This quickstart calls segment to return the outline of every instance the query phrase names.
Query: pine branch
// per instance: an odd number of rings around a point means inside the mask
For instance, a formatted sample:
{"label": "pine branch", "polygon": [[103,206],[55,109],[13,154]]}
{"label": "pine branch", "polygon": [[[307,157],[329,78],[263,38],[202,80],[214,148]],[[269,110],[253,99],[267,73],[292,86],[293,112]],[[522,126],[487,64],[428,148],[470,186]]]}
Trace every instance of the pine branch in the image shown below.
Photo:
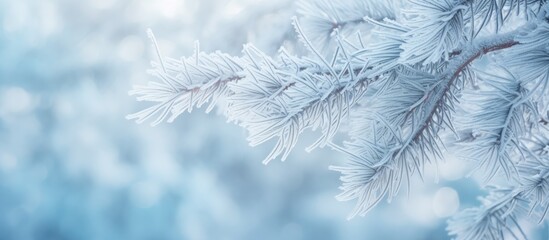
{"label": "pine branch", "polygon": [[[396,195],[403,180],[410,178],[415,169],[421,174],[424,163],[429,160],[429,155],[441,155],[437,134],[441,128],[445,127],[453,128],[449,121],[460,83],[465,75],[462,74],[474,60],[488,53],[512,47],[519,43],[514,40],[519,31],[514,32],[477,40],[462,50],[459,55],[449,61],[445,70],[431,80],[425,75],[421,78],[414,78],[414,80],[406,80],[393,92],[382,93],[392,99],[386,106],[378,107],[390,111],[379,119],[363,123],[370,129],[373,139],[357,138],[350,148],[342,151],[349,153],[353,162],[348,166],[330,168],[342,173],[342,193],[338,196],[339,200],[359,199],[350,217],[357,215],[364,215],[386,196],[389,200]],[[421,90],[421,95],[414,94],[406,103],[393,101],[403,99],[402,93],[398,95],[397,91],[411,93],[415,88]],[[425,82],[416,86],[417,80],[428,78]],[[409,111],[402,111],[396,106],[403,106]],[[376,121],[385,126],[376,127]],[[374,101],[383,102],[380,98]],[[386,130],[376,130],[380,128]],[[356,131],[360,133],[365,131]]]}
{"label": "pine branch", "polygon": [[464,210],[451,220],[447,229],[450,235],[455,235],[457,240],[504,239],[505,239],[505,233],[509,233],[514,239],[527,239],[526,235],[518,223],[518,215],[521,210],[525,210],[524,205],[527,205],[527,200],[523,198],[523,193],[519,191],[500,191],[495,192],[483,200],[483,206],[478,208],[472,208]]}
{"label": "pine branch", "polygon": [[319,66],[312,72],[310,67],[305,67],[308,61],[285,54],[281,54],[280,65],[254,48],[248,48],[249,55],[254,67],[248,69],[250,77],[231,85],[234,95],[229,98],[229,119],[237,122],[242,126],[249,130],[249,140],[252,147],[261,144],[273,138],[278,138],[276,145],[264,161],[266,163],[280,155],[285,159],[295,145],[300,134],[307,128],[322,128],[323,136],[311,147],[324,146],[336,134],[342,119],[361,96],[370,82],[376,78],[370,78],[365,74],[366,66],[356,67],[349,59],[335,65]]}
{"label": "pine branch", "polygon": [[[522,80],[525,84],[536,85],[540,87],[535,89],[539,98],[543,98],[548,88],[549,80],[549,71],[547,67],[549,64],[549,48],[547,45],[547,39],[549,39],[549,23],[541,18],[537,21],[534,21],[532,26],[524,35],[518,36],[517,40],[523,43],[504,55],[506,65],[515,72]],[[540,16],[546,15],[541,12]]]}
{"label": "pine branch", "polygon": [[[475,0],[470,2],[470,11],[472,14],[471,19],[467,20],[472,24],[471,29],[471,39],[476,37],[483,31],[493,31],[498,32],[510,21],[510,17],[514,14],[518,16],[521,14],[527,18],[532,14],[528,11],[541,7],[543,1],[529,0],[506,0],[502,1],[494,0]],[[493,23],[493,27],[489,28],[490,23]],[[479,22],[475,29],[475,22]],[[538,7],[534,7],[533,5],[538,5]]]}
{"label": "pine branch", "polygon": [[365,55],[366,55],[371,63],[372,67],[370,74],[374,76],[378,76],[396,69],[396,67],[401,64],[399,63],[402,52],[401,46],[405,43],[405,39],[403,39],[404,34],[410,31],[410,28],[392,20],[386,19],[379,21],[365,16],[364,20],[369,22],[375,26],[374,30],[372,30],[372,37],[379,40],[370,44],[363,50]]}
{"label": "pine branch", "polygon": [[185,111],[191,112],[194,107],[199,107],[205,103],[210,102],[206,112],[212,110],[219,98],[228,95],[227,83],[237,81],[245,77],[244,72],[243,61],[218,52],[213,54],[200,53],[198,48],[196,52],[195,57],[178,60],[174,59],[162,59],[159,52],[159,64],[152,64],[155,68],[149,72],[162,81],[152,81],[146,86],[134,86],[133,90],[128,93],[131,95],[137,95],[137,101],[145,101],[158,102],[157,104],[136,113],[128,115],[126,119],[135,119],[139,124],[156,115],[156,119],[151,124],[156,125],[167,119],[170,123],[178,116]]}
{"label": "pine branch", "polygon": [[370,0],[359,1],[349,0],[336,1],[322,0],[303,0],[298,2],[298,14],[301,16],[300,21],[303,25],[305,30],[305,34],[311,38],[314,46],[318,48],[323,52],[331,51],[331,45],[336,42],[334,37],[341,32],[347,32],[346,36],[353,34],[357,31],[357,26],[367,23],[363,18],[367,16],[373,19],[379,20],[396,18],[399,2],[396,0],[380,1]]}
{"label": "pine branch", "polygon": [[[226,98],[228,102],[228,121],[233,121],[248,129],[250,133],[249,142],[253,146],[263,143],[273,138],[278,138],[277,144],[264,162],[264,164],[282,154],[283,160],[287,157],[302,132],[308,128],[322,128],[323,135],[311,148],[325,146],[338,130],[342,119],[365,91],[368,84],[377,78],[367,76],[365,71],[370,69],[362,58],[362,52],[353,52],[356,46],[341,43],[330,64],[318,53],[316,57],[323,61],[323,65],[318,65],[315,60],[304,57],[300,58],[293,56],[282,50],[278,60],[272,59],[251,45],[247,45],[244,50],[246,56],[242,58],[231,57],[220,53],[211,54],[199,53],[198,48],[194,57],[180,60],[171,59],[163,60],[159,52],[160,62],[152,72],[162,82],[150,82],[148,86],[136,86],[130,95],[139,95],[137,99],[159,103],[135,114],[128,115],[127,119],[136,119],[140,123],[156,115],[155,125],[168,118],[169,123],[185,111],[191,111],[194,107],[198,107],[207,102],[211,102],[207,110],[212,110],[219,98]],[[303,34],[302,38],[313,52],[317,51]]]}
{"label": "pine branch", "polygon": [[445,59],[449,59],[449,53],[458,48],[465,41],[464,32],[464,24],[463,13],[467,8],[466,3],[461,1],[447,0],[414,0],[415,7],[408,10],[406,13],[411,16],[415,16],[408,23],[412,29],[405,34],[406,42],[400,47],[404,50],[401,56],[401,62],[413,65],[417,63],[421,63],[425,65],[439,62],[441,58]]}
{"label": "pine branch", "polygon": [[548,132],[547,129],[543,129],[534,136],[534,141],[527,140],[527,145],[524,150],[532,154],[526,160],[518,165],[519,175],[518,184],[512,189],[492,189],[490,195],[482,201],[482,206],[474,208],[465,209],[448,222],[448,230],[450,235],[455,235],[458,239],[504,239],[504,234],[508,233],[516,239],[528,239],[518,222],[518,218],[525,215],[529,216],[536,215],[535,218],[539,219],[539,224],[545,219],[549,208],[549,156],[544,151],[538,151],[549,144]]}
{"label": "pine branch", "polygon": [[464,94],[464,105],[470,109],[465,110],[460,126],[461,131],[475,132],[477,136],[473,141],[463,142],[459,145],[465,150],[465,157],[479,162],[476,170],[486,170],[485,182],[491,179],[502,169],[508,179],[518,176],[516,165],[517,160],[513,155],[513,151],[520,150],[517,141],[528,133],[528,118],[537,119],[537,110],[531,98],[532,94],[521,81],[503,67],[498,67],[490,69],[493,74],[477,70],[479,79],[483,82],[482,90]]}
{"label": "pine branch", "polygon": [[[413,0],[400,17],[392,2],[375,3],[371,1],[334,2],[309,0],[300,3],[301,20],[293,22],[297,35],[309,51],[310,56],[296,56],[282,49],[277,57],[270,57],[251,45],[245,45],[243,57],[232,57],[221,53],[205,54],[196,49],[195,56],[179,60],[163,59],[157,48],[159,61],[152,72],[160,80],[143,87],[135,87],[131,94],[137,95],[138,99],[155,102],[154,106],[127,117],[141,122],[154,116],[153,126],[167,118],[169,122],[182,113],[209,102],[208,112],[220,98],[226,99],[228,119],[248,129],[250,144],[254,146],[275,139],[277,143],[263,163],[279,157],[286,159],[296,144],[301,133],[307,129],[320,130],[323,135],[307,150],[328,145],[349,155],[348,165],[330,167],[342,174],[339,200],[357,199],[356,206],[350,216],[363,215],[384,199],[390,200],[398,194],[402,184],[410,185],[410,179],[416,174],[422,177],[427,162],[437,164],[442,157],[445,143],[439,135],[442,130],[448,129],[459,135],[467,131],[468,138],[459,140],[463,151],[480,158],[479,165],[486,171],[487,182],[504,171],[510,184],[509,189],[495,189],[484,201],[483,206],[465,211],[450,222],[449,232],[461,239],[526,237],[517,221],[524,213],[540,215],[543,220],[549,208],[549,168],[547,135],[530,135],[549,119],[549,87],[549,5],[544,1],[522,0]],[[331,142],[348,114],[351,118],[349,135],[351,139],[342,146]],[[363,23],[371,24],[374,28],[364,39],[360,32],[355,42],[341,31]],[[455,106],[461,99],[469,106],[466,110],[470,120],[460,123],[454,119]],[[498,68],[488,68],[481,71],[470,66],[484,56],[497,59]],[[468,81],[478,90],[473,94],[463,90],[468,87]],[[508,31],[513,21],[524,25]],[[389,16],[393,19],[382,18],[375,14]],[[325,44],[331,54],[323,50]]]}

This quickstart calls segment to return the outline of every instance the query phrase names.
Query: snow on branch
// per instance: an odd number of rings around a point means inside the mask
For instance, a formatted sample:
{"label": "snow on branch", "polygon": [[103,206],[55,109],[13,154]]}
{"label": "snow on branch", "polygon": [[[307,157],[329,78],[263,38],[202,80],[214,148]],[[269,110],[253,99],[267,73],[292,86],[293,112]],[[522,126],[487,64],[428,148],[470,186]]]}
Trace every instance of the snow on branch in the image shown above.
{"label": "snow on branch", "polygon": [[534,0],[512,0],[510,1],[506,0],[502,1],[490,0],[465,0],[462,2],[469,2],[468,4],[470,8],[470,18],[468,21],[472,24],[470,28],[472,38],[476,37],[482,31],[492,31],[499,32],[507,23],[512,24],[511,16],[515,15],[517,16],[521,15],[526,18],[529,18],[532,13],[532,10],[539,10],[544,1]]}
{"label": "snow on branch", "polygon": [[324,51],[331,46],[329,44],[334,42],[334,37],[337,33],[350,28],[357,31],[351,27],[365,23],[363,17],[368,17],[378,20],[382,20],[386,18],[394,20],[397,16],[398,7],[400,4],[400,0],[390,0],[386,1],[366,0],[362,1],[348,0],[335,1],[325,0],[302,0],[298,2],[298,13],[306,35],[310,37],[314,45]]}
{"label": "snow on branch", "polygon": [[[408,123],[412,123],[413,119],[419,116],[406,115],[408,109],[422,98],[425,90],[434,85],[436,80],[433,76],[412,72],[406,69],[393,72],[385,81],[395,81],[389,88],[370,101],[366,102],[363,107],[354,114],[352,124],[354,128],[351,132],[352,142],[347,143],[342,151],[349,154],[351,160],[346,166],[338,167],[334,166],[330,168],[342,173],[341,179],[343,183],[341,187],[342,193],[337,196],[338,200],[345,200],[358,199],[357,204],[350,217],[366,214],[369,210],[387,196],[389,200],[396,195],[401,185],[414,171],[419,170],[425,158],[413,151],[423,142],[414,140],[409,128],[402,129]],[[414,112],[419,114],[420,110]]]}
{"label": "snow on branch", "polygon": [[516,38],[521,44],[507,52],[504,56],[505,64],[517,74],[525,84],[536,85],[540,86],[537,90],[538,95],[547,95],[545,93],[549,84],[549,46],[547,43],[547,39],[549,39],[549,23],[545,21],[536,21],[526,33]]}
{"label": "snow on branch", "polygon": [[527,200],[520,191],[500,191],[494,192],[486,198],[481,199],[483,206],[476,208],[470,208],[461,212],[450,221],[447,229],[450,235],[455,235],[457,240],[482,239],[505,239],[506,233],[510,234],[515,239],[527,239],[526,235],[522,229],[518,222],[519,213],[526,210]]}
{"label": "snow on branch", "polygon": [[[142,122],[157,115],[152,124],[156,125],[166,119],[170,122],[182,113],[209,102],[208,112],[214,107],[218,98],[226,98],[228,105],[228,118],[246,128],[250,135],[248,139],[253,147],[274,138],[278,139],[276,146],[263,162],[266,163],[281,155],[283,161],[293,148],[300,134],[307,128],[322,129],[323,136],[310,147],[325,146],[337,132],[343,117],[347,115],[350,109],[364,93],[368,84],[377,78],[367,76],[366,71],[369,67],[362,57],[363,53],[357,50],[364,46],[356,46],[341,39],[332,60],[328,61],[318,52],[305,35],[301,35],[301,39],[305,42],[311,51],[316,54],[316,59],[295,57],[282,49],[278,59],[273,59],[251,45],[244,46],[244,57],[240,58],[231,57],[221,53],[205,54],[196,49],[195,56],[179,60],[171,59],[164,60],[159,53],[160,62],[151,73],[162,81],[151,81],[148,86],[136,86],[129,94],[138,96],[138,100],[159,102],[153,106],[127,117]],[[322,64],[315,63],[318,59],[322,60]]]}
{"label": "snow on branch", "polygon": [[354,65],[352,61],[333,62],[335,64],[309,66],[312,61],[291,56],[283,51],[278,61],[273,60],[252,46],[248,46],[245,50],[253,67],[248,68],[249,77],[229,86],[234,93],[229,99],[229,119],[237,122],[249,131],[249,141],[252,146],[261,144],[273,138],[278,138],[276,145],[263,163],[266,163],[280,155],[285,159],[295,145],[300,134],[307,128],[322,128],[323,135],[312,147],[326,145],[337,132],[343,118],[364,92],[367,86],[373,79],[367,78],[365,73],[366,65]]}
{"label": "snow on branch", "polygon": [[502,66],[491,68],[489,72],[476,70],[477,76],[482,84],[481,90],[474,90],[464,93],[464,101],[462,106],[468,107],[457,121],[460,125],[458,130],[472,132],[475,136],[473,140],[461,142],[460,146],[468,159],[478,162],[477,170],[486,170],[485,180],[489,180],[502,170],[509,179],[518,175],[516,164],[521,158],[512,153],[520,149],[518,144],[519,138],[526,136],[529,132],[529,121],[537,120],[537,109],[532,100],[532,93],[522,81]]}
{"label": "snow on branch", "polygon": [[534,140],[522,140],[526,146],[524,150],[530,153],[526,160],[518,164],[520,178],[517,179],[518,182],[514,188],[501,188],[493,187],[490,194],[487,198],[481,199],[482,206],[464,210],[449,220],[448,229],[450,235],[455,235],[457,240],[464,239],[504,239],[506,235],[511,235],[515,239],[527,239],[526,235],[519,224],[518,218],[522,216],[531,216],[538,219],[538,222],[542,222],[546,218],[549,208],[549,156],[546,151],[540,150],[549,147],[549,131],[543,128],[532,136]]}
{"label": "snow on branch", "polygon": [[442,58],[447,60],[451,52],[461,46],[465,39],[464,34],[464,11],[467,10],[467,4],[459,1],[451,0],[414,0],[415,7],[404,12],[412,18],[408,23],[413,29],[406,34],[406,42],[400,47],[404,50],[401,56],[401,62],[413,65],[417,63],[427,64],[439,62]]}
{"label": "snow on branch", "polygon": [[[338,200],[345,200],[358,199],[355,209],[350,216],[364,215],[386,196],[389,200],[397,194],[403,181],[408,181],[412,174],[416,171],[421,175],[426,161],[430,161],[433,157],[441,158],[441,140],[438,136],[438,132],[445,127],[452,129],[451,117],[460,87],[469,75],[464,73],[472,61],[483,55],[495,51],[511,47],[517,44],[514,38],[517,32],[513,32],[475,41],[460,52],[460,54],[449,61],[444,71],[434,77],[409,68],[401,71],[395,77],[397,84],[371,101],[372,105],[365,104],[366,114],[359,115],[359,121],[352,124],[364,128],[352,131],[358,134],[343,152],[348,153],[352,160],[347,166],[330,168],[342,173],[342,193],[338,196]],[[369,116],[374,116],[369,119],[364,118]]]}
{"label": "snow on branch", "polygon": [[375,27],[372,31],[372,37],[377,40],[370,44],[364,49],[364,54],[372,64],[372,69],[369,74],[376,76],[390,71],[399,66],[400,57],[402,53],[401,45],[405,43],[403,36],[411,30],[409,28],[395,21],[387,19],[380,21],[365,17],[365,21],[372,23]]}
{"label": "snow on branch", "polygon": [[175,59],[163,59],[160,53],[152,32],[148,33],[157,48],[157,52],[159,57],[159,63],[153,63],[154,68],[148,72],[157,77],[160,81],[150,81],[147,86],[134,86],[133,90],[128,93],[131,95],[136,95],[138,101],[145,101],[156,102],[156,104],[139,112],[127,116],[128,119],[135,119],[139,124],[151,118],[156,118],[151,124],[156,125],[166,120],[171,123],[177,116],[186,111],[191,112],[193,108],[199,107],[205,103],[209,102],[207,113],[213,108],[219,98],[228,95],[227,83],[240,80],[245,76],[243,72],[244,68],[241,60],[219,52],[208,54],[199,51],[198,44],[195,50],[195,55],[189,58]]}
{"label": "snow on branch", "polygon": [[[423,175],[427,163],[437,164],[443,157],[444,140],[440,137],[442,130],[449,130],[462,138],[456,140],[463,156],[476,159],[488,183],[503,175],[510,186],[493,189],[480,207],[465,210],[450,221],[448,231],[459,239],[498,239],[511,236],[520,240],[526,236],[517,220],[526,214],[545,219],[549,206],[549,138],[546,131],[536,132],[549,122],[549,4],[545,1],[521,0],[412,0],[408,2],[302,0],[299,5],[300,19],[294,18],[293,24],[298,37],[309,51],[308,56],[297,56],[282,48],[277,56],[271,57],[250,44],[244,45],[243,56],[233,57],[218,52],[207,54],[196,49],[194,56],[177,60],[160,58],[151,73],[159,79],[146,86],[136,86],[130,93],[140,100],[155,102],[153,106],[127,117],[141,122],[154,117],[153,125],[165,120],[172,121],[180,114],[209,102],[208,112],[221,97],[227,102],[226,115],[229,120],[247,129],[251,146],[276,141],[264,164],[275,158],[287,159],[303,131],[320,129],[322,135],[310,148],[329,146],[350,156],[346,165],[329,167],[341,173],[341,193],[336,197],[340,200],[358,200],[350,216],[364,215],[381,201],[394,199],[404,184],[409,186],[411,177]],[[332,142],[346,116],[350,116],[349,131],[350,140],[340,144]],[[358,32],[356,41],[341,33],[346,27],[367,23],[374,31]],[[323,51],[323,44],[329,44],[330,52]],[[480,57],[489,59],[472,66]],[[405,9],[401,14],[394,8],[398,5]],[[454,116],[457,109],[464,117]]]}

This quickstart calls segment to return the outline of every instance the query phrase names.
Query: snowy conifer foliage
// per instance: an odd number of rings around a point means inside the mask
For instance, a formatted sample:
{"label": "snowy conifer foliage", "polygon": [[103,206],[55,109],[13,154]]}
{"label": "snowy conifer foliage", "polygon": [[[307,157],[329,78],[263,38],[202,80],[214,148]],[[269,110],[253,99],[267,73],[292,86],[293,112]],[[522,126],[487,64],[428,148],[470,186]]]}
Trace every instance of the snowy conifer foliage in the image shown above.
{"label": "snowy conifer foliage", "polygon": [[[456,147],[455,154],[475,165],[476,173],[482,176],[482,182],[490,192],[479,207],[464,210],[449,220],[448,233],[458,239],[480,239],[527,238],[520,224],[525,218],[543,222],[549,209],[549,133],[547,129],[549,109],[549,4],[545,1],[523,0],[409,0],[395,1],[349,0],[345,1],[305,0],[297,3],[299,17],[292,19],[299,43],[310,53],[303,57],[281,47],[277,56],[269,56],[250,44],[244,46],[241,56],[230,56],[220,52],[202,53],[197,46],[194,55],[186,58],[174,59],[160,57],[152,72],[158,79],[145,86],[137,86],[130,93],[139,99],[155,103],[150,107],[127,117],[142,122],[150,119],[153,125],[166,120],[170,122],[182,113],[207,103],[209,112],[221,99],[225,104],[224,113],[229,120],[247,129],[252,147],[273,139],[277,142],[263,163],[276,159],[286,159],[305,129],[321,130],[322,136],[308,150],[328,146],[349,156],[347,164],[330,168],[341,173],[341,194],[336,197],[341,200],[356,200],[356,206],[349,217],[364,215],[381,201],[393,199],[414,177],[423,175],[427,164],[436,164],[444,159],[446,146]],[[332,141],[343,125],[348,125],[348,140],[343,143]]]}

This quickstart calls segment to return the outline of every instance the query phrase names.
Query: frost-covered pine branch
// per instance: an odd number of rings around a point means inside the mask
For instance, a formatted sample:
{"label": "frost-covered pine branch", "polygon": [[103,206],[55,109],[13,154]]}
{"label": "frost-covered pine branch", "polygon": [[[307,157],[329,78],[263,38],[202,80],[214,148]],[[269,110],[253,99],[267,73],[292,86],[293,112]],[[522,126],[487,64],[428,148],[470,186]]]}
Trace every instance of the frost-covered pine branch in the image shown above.
{"label": "frost-covered pine branch", "polygon": [[456,215],[449,223],[448,230],[451,235],[456,235],[457,239],[504,239],[506,235],[516,239],[526,239],[526,235],[518,222],[521,217],[527,217],[540,223],[545,219],[549,210],[549,131],[546,127],[541,127],[528,139],[522,139],[520,143],[522,150],[526,153],[525,160],[517,164],[518,176],[513,187],[509,188],[501,188],[494,187],[490,188],[490,195],[482,200],[482,206],[474,208],[467,209]]}
{"label": "frost-covered pine branch", "polygon": [[159,53],[159,63],[153,63],[154,69],[148,71],[162,81],[159,82],[152,81],[146,86],[135,86],[129,95],[137,95],[137,101],[145,101],[158,102],[154,105],[137,113],[126,116],[129,119],[135,119],[139,124],[150,118],[155,118],[151,125],[156,125],[167,119],[168,122],[172,122],[177,116],[186,111],[191,112],[193,108],[202,106],[205,103],[210,102],[206,111],[209,112],[215,106],[218,98],[226,95],[229,90],[227,86],[229,82],[237,81],[245,77],[244,72],[243,63],[241,59],[235,58],[219,52],[211,54],[200,53],[197,42],[195,49],[195,54],[192,58],[170,59],[163,59],[158,49],[154,35],[149,31],[149,36],[157,48],[157,53]]}
{"label": "frost-covered pine branch", "polygon": [[[459,144],[465,150],[461,154],[468,158],[473,159],[482,156],[476,169],[486,171],[485,178],[489,180],[502,170],[509,179],[518,175],[516,164],[521,158],[513,155],[514,151],[519,150],[519,142],[521,137],[525,137],[530,132],[531,121],[537,121],[538,111],[532,98],[533,91],[529,90],[526,83],[522,82],[512,73],[503,67],[497,67],[489,70],[495,74],[477,70],[477,77],[482,83],[480,90],[468,91],[464,93],[467,104],[463,104],[467,109],[456,120],[460,126],[458,127],[461,131],[476,135],[473,141],[464,141]],[[535,88],[541,87],[537,84]]]}
{"label": "frost-covered pine branch", "polygon": [[340,63],[336,61],[331,63],[326,62],[316,63],[310,59],[300,59],[287,54],[283,50],[278,61],[269,58],[253,47],[246,47],[245,51],[251,64],[248,70],[249,77],[230,86],[233,92],[229,98],[228,117],[249,130],[250,136],[248,140],[252,146],[263,143],[274,137],[278,137],[278,142],[264,162],[266,163],[280,155],[285,159],[297,141],[299,135],[307,128],[322,128],[323,135],[312,147],[326,145],[332,137],[336,134],[342,120],[349,110],[363,94],[366,86],[375,79],[370,79],[365,75],[366,65],[359,60],[355,63],[351,58],[359,57],[341,47],[341,53],[346,55],[350,59]]}
{"label": "frost-covered pine branch", "polygon": [[[248,129],[250,145],[255,146],[275,138],[276,145],[263,162],[278,158],[286,159],[301,135],[307,129],[320,130],[322,135],[308,150],[328,146],[349,156],[346,165],[330,167],[342,174],[340,200],[358,200],[351,216],[364,215],[383,200],[395,198],[403,185],[410,186],[413,176],[423,177],[427,164],[437,164],[444,159],[445,146],[449,144],[457,148],[457,155],[478,165],[477,173],[483,176],[483,184],[491,184],[500,179],[510,182],[509,186],[493,188],[481,207],[464,211],[450,221],[449,232],[461,239],[498,239],[506,237],[522,238],[527,234],[522,231],[518,219],[532,215],[544,220],[549,204],[547,173],[547,131],[541,131],[549,119],[549,7],[546,1],[522,0],[472,0],[346,1],[304,0],[297,3],[300,16],[293,19],[295,30],[308,55],[300,56],[282,48],[276,56],[269,56],[249,43],[245,45],[241,56],[230,56],[217,52],[211,54],[200,52],[197,46],[193,57],[179,59],[165,59],[160,55],[152,73],[159,79],[146,86],[137,86],[130,92],[140,100],[156,102],[154,106],[127,117],[141,122],[153,118],[152,124],[173,120],[182,113],[208,103],[208,112],[222,99],[227,104],[223,111],[228,120]],[[341,144],[333,140],[343,123],[349,124],[349,140]]]}
{"label": "frost-covered pine branch", "polygon": [[[441,128],[454,128],[451,122],[451,116],[458,93],[470,75],[465,73],[469,64],[484,53],[509,47],[515,44],[512,33],[492,38],[480,39],[461,51],[461,54],[447,63],[446,70],[436,74],[416,73],[408,71],[397,71],[394,75],[397,83],[381,93],[381,96],[371,99],[371,104],[365,104],[364,112],[353,125],[364,128],[352,131],[351,136],[358,134],[354,139],[350,152],[361,152],[357,159],[353,159],[357,163],[346,167],[333,167],[332,169],[342,172],[343,192],[338,198],[345,200],[357,198],[359,203],[353,214],[365,214],[387,194],[390,200],[398,191],[403,181],[408,181],[410,176],[417,171],[420,175],[426,162],[438,158],[442,158],[442,141],[438,134]],[[356,179],[357,170],[361,178]],[[362,174],[370,171],[372,174]],[[353,158],[358,155],[352,154]]]}

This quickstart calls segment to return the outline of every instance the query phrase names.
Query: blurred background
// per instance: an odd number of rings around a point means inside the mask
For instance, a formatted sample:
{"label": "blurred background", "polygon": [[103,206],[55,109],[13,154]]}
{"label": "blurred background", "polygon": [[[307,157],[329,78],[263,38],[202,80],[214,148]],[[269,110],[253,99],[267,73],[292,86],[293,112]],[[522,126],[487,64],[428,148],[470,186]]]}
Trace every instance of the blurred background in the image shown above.
{"label": "blurred background", "polygon": [[33,239],[134,239],[138,240],[167,239],[446,239],[446,219],[458,210],[479,204],[475,196],[483,195],[475,182],[464,178],[468,167],[451,158],[439,170],[440,181],[435,184],[435,176],[426,176],[424,182],[417,180],[408,196],[405,190],[391,203],[382,203],[367,216],[346,220],[355,202],[339,202],[333,197],[339,193],[339,174],[328,170],[328,166],[344,163],[345,155],[323,148],[307,154],[303,149],[311,143],[306,136],[286,162],[273,161],[265,167],[261,162],[272,146],[251,147],[246,144],[246,131],[213,113],[208,115],[199,110],[181,117],[172,124],[164,124],[154,127],[125,120],[125,115],[147,107],[126,94],[134,84],[144,84],[154,78],[145,73],[156,54],[145,32],[149,28],[153,29],[163,55],[176,58],[193,54],[193,41],[199,40],[203,51],[221,50],[239,56],[243,43],[250,42],[269,54],[274,54],[281,45],[297,46],[289,19],[297,12],[294,1],[222,0],[87,0],[83,1],[61,0],[0,0],[0,239],[28,240]]}

